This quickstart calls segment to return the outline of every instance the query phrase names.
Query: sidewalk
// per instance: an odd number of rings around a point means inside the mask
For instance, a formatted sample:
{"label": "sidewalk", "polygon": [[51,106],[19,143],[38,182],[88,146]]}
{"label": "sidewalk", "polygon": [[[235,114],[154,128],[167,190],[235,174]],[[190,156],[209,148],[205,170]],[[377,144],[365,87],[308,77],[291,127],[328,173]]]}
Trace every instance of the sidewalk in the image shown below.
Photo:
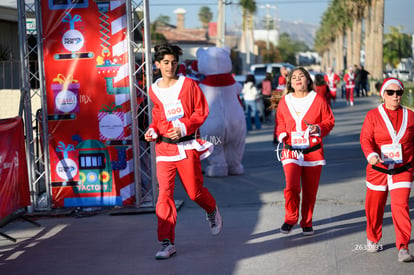
{"label": "sidewalk", "polygon": [[[224,222],[223,232],[218,237],[211,236],[203,211],[188,199],[179,183],[176,188],[176,199],[183,200],[183,206],[179,209],[176,236],[177,255],[169,260],[156,261],[154,256],[159,247],[156,235],[157,221],[154,213],[130,215],[111,215],[107,212],[88,217],[43,217],[36,220],[42,227],[36,227],[19,219],[0,229],[18,240],[14,243],[0,237],[0,274],[26,275],[51,274],[67,275],[130,274],[252,274],[256,275],[269,274],[414,274],[414,263],[398,263],[395,237],[389,204],[386,208],[381,252],[373,254],[363,250],[366,243],[364,206],[365,188],[364,182],[366,161],[360,149],[359,134],[366,112],[379,104],[378,97],[361,97],[355,99],[355,107],[346,106],[344,99],[339,99],[333,107],[337,125],[324,142],[327,164],[323,169],[314,216],[315,236],[303,237],[299,225],[288,235],[281,234],[279,229],[284,218],[284,178],[281,165],[277,160],[272,142],[273,125],[265,124],[262,130],[248,132],[244,161],[246,175],[221,178],[205,178],[205,184],[217,200]],[[414,207],[413,194],[410,201],[410,209]],[[413,240],[410,246],[414,253]]]}

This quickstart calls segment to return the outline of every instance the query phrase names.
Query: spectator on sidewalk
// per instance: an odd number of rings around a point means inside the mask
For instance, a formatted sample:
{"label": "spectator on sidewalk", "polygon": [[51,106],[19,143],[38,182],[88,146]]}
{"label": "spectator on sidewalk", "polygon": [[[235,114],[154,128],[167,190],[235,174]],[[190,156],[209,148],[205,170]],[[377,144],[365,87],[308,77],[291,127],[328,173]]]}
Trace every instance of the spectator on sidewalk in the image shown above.
{"label": "spectator on sidewalk", "polygon": [[261,123],[259,110],[258,106],[261,102],[261,98],[260,91],[256,87],[256,83],[254,75],[249,74],[246,76],[246,80],[243,86],[242,92],[242,96],[244,101],[245,107],[246,122],[247,130],[252,130],[252,119],[253,117],[256,130],[261,129]]}
{"label": "spectator on sidewalk", "polygon": [[370,88],[368,76],[370,73],[364,69],[364,66],[361,66],[360,69],[360,78],[359,89],[362,96],[368,96],[368,92],[370,91]]}

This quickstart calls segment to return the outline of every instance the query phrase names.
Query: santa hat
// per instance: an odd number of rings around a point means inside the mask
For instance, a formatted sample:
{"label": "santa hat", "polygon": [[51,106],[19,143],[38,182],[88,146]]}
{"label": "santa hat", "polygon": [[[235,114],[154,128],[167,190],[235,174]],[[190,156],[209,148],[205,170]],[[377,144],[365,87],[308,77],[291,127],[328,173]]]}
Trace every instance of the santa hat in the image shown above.
{"label": "santa hat", "polygon": [[380,96],[383,97],[384,95],[385,90],[392,84],[396,84],[397,85],[403,90],[404,90],[404,87],[401,81],[396,78],[391,78],[393,77],[384,79],[383,83],[380,90]]}
{"label": "santa hat", "polygon": [[184,76],[186,76],[186,66],[184,64],[180,64],[178,70],[178,74],[180,74]]}
{"label": "santa hat", "polygon": [[197,74],[199,74],[198,69],[198,61],[196,60],[194,60],[191,64],[190,66],[192,73],[196,75]]}

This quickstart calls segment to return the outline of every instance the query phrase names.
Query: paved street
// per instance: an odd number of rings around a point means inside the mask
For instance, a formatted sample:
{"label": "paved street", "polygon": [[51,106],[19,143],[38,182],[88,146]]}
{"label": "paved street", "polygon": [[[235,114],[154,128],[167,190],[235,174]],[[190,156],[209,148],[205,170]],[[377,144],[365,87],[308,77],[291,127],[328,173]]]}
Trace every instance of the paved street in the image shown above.
{"label": "paved street", "polygon": [[[284,200],[283,196],[284,180],[281,164],[277,160],[272,141],[273,125],[267,123],[262,130],[249,131],[244,159],[246,175],[221,178],[205,178],[205,184],[216,198],[224,220],[223,232],[217,237],[211,236],[203,211],[188,199],[179,183],[176,189],[176,199],[184,201],[179,211],[176,232],[177,255],[169,260],[156,261],[154,256],[159,247],[156,235],[156,217],[154,213],[116,215],[103,211],[90,217],[62,216],[41,217],[36,220],[42,227],[37,227],[22,220],[17,220],[0,229],[18,240],[16,244],[0,236],[0,274],[26,275],[51,274],[67,275],[130,274],[255,274],[414,274],[414,263],[398,263],[395,237],[389,204],[386,208],[381,252],[372,254],[363,250],[366,243],[364,206],[365,187],[364,178],[366,161],[360,149],[359,134],[366,112],[379,104],[379,97],[355,98],[355,107],[346,106],[344,99],[338,99],[334,106],[336,122],[334,129],[324,142],[327,164],[323,169],[314,216],[315,236],[303,237],[301,229],[297,226],[289,235],[281,234],[279,229],[284,218]],[[410,201],[410,209],[414,207],[413,194]],[[410,246],[414,253],[413,240]]]}

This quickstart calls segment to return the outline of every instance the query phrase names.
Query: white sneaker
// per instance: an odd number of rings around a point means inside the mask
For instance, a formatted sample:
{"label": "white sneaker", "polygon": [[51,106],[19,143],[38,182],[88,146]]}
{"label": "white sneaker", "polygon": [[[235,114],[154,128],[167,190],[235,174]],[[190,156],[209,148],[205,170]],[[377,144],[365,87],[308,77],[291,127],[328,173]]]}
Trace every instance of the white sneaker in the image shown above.
{"label": "white sneaker", "polygon": [[414,256],[409,253],[408,249],[404,248],[401,248],[398,253],[398,261],[401,262],[410,262],[414,261]]}
{"label": "white sneaker", "polygon": [[366,251],[370,253],[374,253],[378,252],[378,247],[377,243],[373,242],[368,239],[367,238],[367,242]]}
{"label": "white sneaker", "polygon": [[209,222],[209,224],[212,236],[213,235],[219,235],[222,230],[223,223],[222,218],[220,214],[217,205],[213,213],[211,214],[207,214],[207,216],[206,217]]}
{"label": "white sneaker", "polygon": [[169,240],[165,240],[161,242],[162,248],[155,254],[156,259],[167,259],[175,255],[176,254],[176,250],[175,245],[173,245]]}

